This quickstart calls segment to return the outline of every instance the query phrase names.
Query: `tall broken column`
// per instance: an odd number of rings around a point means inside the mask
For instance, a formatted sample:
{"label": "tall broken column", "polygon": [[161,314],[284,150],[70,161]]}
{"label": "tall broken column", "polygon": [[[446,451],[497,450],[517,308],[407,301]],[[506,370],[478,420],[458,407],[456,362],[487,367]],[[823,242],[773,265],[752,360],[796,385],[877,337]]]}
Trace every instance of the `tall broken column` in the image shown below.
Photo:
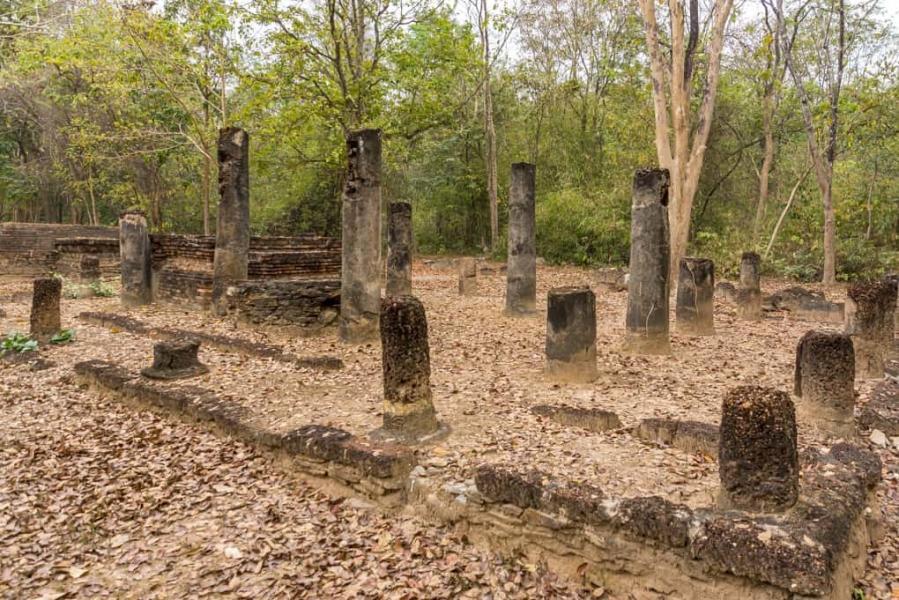
{"label": "tall broken column", "polygon": [[513,316],[524,316],[536,314],[536,236],[535,211],[535,165],[524,163],[512,164],[509,205],[506,313]]}
{"label": "tall broken column", "polygon": [[781,512],[793,506],[798,499],[799,483],[799,469],[795,409],[789,395],[779,390],[755,386],[742,386],[729,391],[723,400],[718,455],[720,481],[719,506],[724,509],[734,509],[758,512]]}
{"label": "tall broken column", "polygon": [[670,351],[669,338],[669,287],[670,237],[667,207],[670,177],[667,169],[640,169],[634,174],[633,187],[631,233],[625,349],[630,352],[652,354],[665,354]]}
{"label": "tall broken column", "polygon": [[412,208],[409,202],[391,202],[388,207],[387,263],[386,270],[387,279],[386,284],[386,296],[411,295],[412,291],[411,279],[412,247]]}
{"label": "tall broken column", "polygon": [[756,252],[745,252],[741,258],[740,286],[736,297],[739,317],[745,320],[759,320],[762,316],[762,296],[760,285],[761,258]]}
{"label": "tall broken column", "polygon": [[58,278],[52,277],[50,278],[41,278],[34,280],[33,285],[32,307],[30,317],[30,333],[32,338],[42,342],[46,342],[61,330],[61,317],[60,312],[62,281]]}
{"label": "tall broken column", "polygon": [[886,279],[881,281],[855,283],[848,289],[848,300],[846,310],[846,333],[851,335],[854,347],[856,363],[856,375],[861,378],[876,379],[883,377],[885,358],[893,342],[894,332],[894,317],[897,301],[897,282]]}
{"label": "tall broken column", "polygon": [[407,442],[420,441],[438,432],[440,428],[433,405],[430,381],[430,370],[428,328],[424,307],[418,299],[412,296],[386,297],[381,303],[380,326],[384,393],[383,426],[380,434]]}
{"label": "tall broken column", "polygon": [[714,263],[711,259],[686,257],[680,260],[679,267],[679,275],[676,302],[676,317],[678,330],[685,334],[702,336],[714,334],[714,306],[715,274]]}
{"label": "tall broken column", "polygon": [[545,350],[546,354],[546,373],[552,379],[565,382],[589,382],[597,377],[596,358],[596,319],[595,294],[587,287],[565,287],[551,289],[548,294],[547,307],[547,326]]}
{"label": "tall broken column", "polygon": [[225,293],[228,287],[236,282],[248,279],[248,259],[250,240],[249,171],[249,136],[244,130],[234,127],[220,129],[218,143],[219,183],[220,198],[217,222],[212,295],[212,306],[216,314],[226,314]]}
{"label": "tall broken column", "polygon": [[797,345],[794,385],[794,394],[803,401],[799,404],[799,411],[803,421],[812,422],[827,432],[841,436],[854,435],[855,377],[855,357],[852,340],[848,335],[813,331],[808,331]]}
{"label": "tall broken column", "polygon": [[151,279],[151,248],[146,218],[143,212],[138,210],[130,210],[121,214],[119,220],[120,258],[121,281],[122,285],[121,296],[121,302],[124,307],[131,307],[149,304],[152,300]]}
{"label": "tall broken column", "polygon": [[377,339],[379,330],[381,245],[381,200],[380,183],[381,161],[381,130],[362,130],[348,134],[347,142],[348,171],[342,198],[342,276],[339,335],[344,342],[361,343]]}

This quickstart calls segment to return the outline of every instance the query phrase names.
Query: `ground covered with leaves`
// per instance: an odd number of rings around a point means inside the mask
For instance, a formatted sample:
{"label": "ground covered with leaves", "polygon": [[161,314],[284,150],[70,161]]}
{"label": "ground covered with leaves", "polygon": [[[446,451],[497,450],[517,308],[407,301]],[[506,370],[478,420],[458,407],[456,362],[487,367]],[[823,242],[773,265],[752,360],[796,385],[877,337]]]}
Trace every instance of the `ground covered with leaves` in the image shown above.
{"label": "ground covered with leaves", "polygon": [[[201,357],[211,373],[178,385],[201,386],[242,405],[260,425],[283,431],[311,423],[338,426],[363,436],[381,424],[380,345],[344,346],[332,332],[312,338],[290,338],[277,331],[248,331],[203,313],[162,305],[124,311],[116,298],[64,299],[63,326],[76,328],[76,341],[38,351],[46,365],[0,361],[0,588],[7,597],[127,596],[150,597],[194,596],[223,592],[239,596],[357,597],[570,597],[587,593],[558,580],[537,565],[501,559],[467,545],[464,538],[430,524],[382,515],[356,500],[333,501],[280,471],[250,448],[193,427],[105,400],[74,385],[71,366],[89,358],[111,360],[133,370],[150,365],[153,341],[149,337],[78,322],[80,311],[114,311],[155,325],[222,334],[278,345],[299,356],[340,356],[347,368],[334,373],[297,368],[291,364],[203,347]],[[806,322],[773,313],[757,324],[737,320],[734,307],[718,300],[715,337],[689,338],[673,332],[671,357],[638,357],[621,354],[626,293],[597,287],[599,379],[591,384],[558,386],[542,377],[545,320],[503,317],[504,277],[483,276],[476,297],[458,297],[454,273],[416,264],[415,291],[428,309],[435,408],[452,429],[450,437],[418,453],[423,468],[449,486],[470,484],[473,469],[482,462],[524,463],[565,478],[595,484],[614,496],[662,495],[695,507],[714,503],[718,466],[712,458],[643,443],[627,431],[645,417],[668,417],[718,423],[723,393],[737,384],[761,384],[791,391],[795,345],[808,328],[833,330],[839,326]],[[869,556],[869,569],[859,587],[870,598],[899,598],[899,448],[874,446],[885,462],[885,480],[881,487],[886,535]],[[616,411],[624,427],[601,434],[562,426],[530,412],[537,404],[559,404]],[[2,284],[3,332],[27,330],[29,282],[11,279]],[[540,268],[537,308],[544,310],[547,289],[562,285],[596,285],[593,272],[572,268]],[[801,426],[800,443],[807,447],[827,443],[820,431]],[[859,381],[860,402],[865,402],[873,384]],[[826,289],[829,299],[841,301],[843,289]],[[788,283],[765,282],[766,292]]]}

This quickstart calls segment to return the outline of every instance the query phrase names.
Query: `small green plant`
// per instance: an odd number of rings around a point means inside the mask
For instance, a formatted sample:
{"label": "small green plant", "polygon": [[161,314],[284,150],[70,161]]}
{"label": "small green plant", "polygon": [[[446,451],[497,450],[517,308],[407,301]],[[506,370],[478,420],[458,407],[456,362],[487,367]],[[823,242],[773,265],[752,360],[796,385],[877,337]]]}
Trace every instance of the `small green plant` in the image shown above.
{"label": "small green plant", "polygon": [[93,293],[97,297],[111,297],[115,296],[115,290],[112,286],[101,281],[97,280],[92,282],[89,286]]}
{"label": "small green plant", "polygon": [[866,600],[866,595],[864,591],[860,588],[855,588],[852,593],[851,600]]}
{"label": "small green plant", "polygon": [[64,329],[59,332],[53,336],[50,340],[50,344],[61,345],[66,344],[71,342],[75,340],[76,335],[74,329]]}
{"label": "small green plant", "polygon": [[6,336],[0,344],[0,356],[4,355],[8,352],[22,353],[36,350],[38,346],[38,342],[26,335],[18,332],[12,332]]}

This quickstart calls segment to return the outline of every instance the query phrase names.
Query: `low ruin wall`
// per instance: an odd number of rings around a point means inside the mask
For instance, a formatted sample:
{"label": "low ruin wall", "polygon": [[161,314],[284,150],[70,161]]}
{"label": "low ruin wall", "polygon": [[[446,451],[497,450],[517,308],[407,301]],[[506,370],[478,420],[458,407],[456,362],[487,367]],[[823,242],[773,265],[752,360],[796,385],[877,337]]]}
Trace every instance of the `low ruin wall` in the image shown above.
{"label": "low ruin wall", "polygon": [[113,227],[61,224],[29,223],[1,223],[0,228],[0,272],[11,275],[36,276],[57,272],[70,279],[90,281],[101,278],[114,278],[118,276],[119,253],[118,246],[118,229]]}
{"label": "low ruin wall", "polygon": [[315,329],[331,325],[336,322],[339,311],[341,283],[339,279],[309,281],[295,280],[286,280],[252,281],[230,287],[226,293],[229,309],[239,323],[255,326],[298,327],[305,329]]}
{"label": "low ruin wall", "polygon": [[[215,247],[215,237],[165,234],[153,234],[151,239],[154,298],[159,301],[184,303],[205,309],[211,301]],[[313,235],[294,237],[251,237],[249,256],[249,279],[253,282],[276,280],[299,280],[303,281],[338,280],[340,276],[341,248],[337,239]],[[253,300],[244,312],[248,321],[261,320],[268,306],[282,304],[286,301],[283,286],[260,288],[256,286],[252,291],[238,296],[251,296]],[[294,313],[305,313],[310,305],[305,301],[290,307]],[[264,290],[271,290],[272,298],[260,299]]]}

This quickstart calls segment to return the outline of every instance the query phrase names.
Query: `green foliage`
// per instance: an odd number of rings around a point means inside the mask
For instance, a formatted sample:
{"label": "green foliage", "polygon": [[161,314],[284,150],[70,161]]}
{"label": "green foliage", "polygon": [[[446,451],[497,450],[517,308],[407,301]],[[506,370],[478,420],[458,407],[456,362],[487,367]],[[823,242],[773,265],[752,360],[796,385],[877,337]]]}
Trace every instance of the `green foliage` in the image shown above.
{"label": "green foliage", "polygon": [[64,329],[57,333],[50,339],[50,343],[57,345],[62,345],[70,343],[74,341],[76,336],[76,333],[74,329]]}
{"label": "green foliage", "polygon": [[38,342],[30,338],[30,336],[17,332],[12,332],[5,337],[0,344],[0,357],[8,352],[21,353],[33,351],[37,350]]}
{"label": "green foliage", "polygon": [[566,262],[585,265],[590,264],[626,264],[629,256],[629,204],[623,199],[611,200],[607,199],[601,200],[586,198],[577,191],[569,189],[551,193],[537,202],[537,227],[538,253],[549,262],[556,263]]}
{"label": "green foliage", "polygon": [[112,297],[116,295],[115,289],[111,285],[99,280],[97,280],[90,283],[89,286],[95,297]]}

